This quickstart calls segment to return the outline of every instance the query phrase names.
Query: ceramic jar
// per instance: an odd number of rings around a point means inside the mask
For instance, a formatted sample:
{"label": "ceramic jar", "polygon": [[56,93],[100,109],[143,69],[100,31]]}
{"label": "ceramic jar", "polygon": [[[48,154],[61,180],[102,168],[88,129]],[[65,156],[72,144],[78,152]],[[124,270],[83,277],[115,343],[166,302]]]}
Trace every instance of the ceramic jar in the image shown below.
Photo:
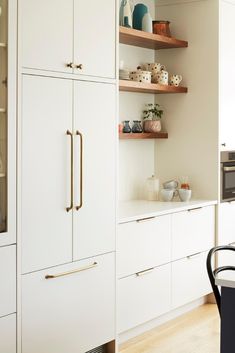
{"label": "ceramic jar", "polygon": [[153,33],[156,34],[164,36],[171,37],[170,26],[170,22],[168,21],[153,21]]}
{"label": "ceramic jar", "polygon": [[152,33],[152,18],[149,12],[148,12],[143,16],[142,23],[142,30],[149,33]]}
{"label": "ceramic jar", "polygon": [[161,131],[161,121],[159,120],[145,120],[144,123],[144,131],[148,133],[152,133],[150,132],[156,133]]}
{"label": "ceramic jar", "polygon": [[170,85],[172,86],[176,86],[177,88],[180,84],[183,78],[181,75],[172,75],[170,78]]}
{"label": "ceramic jar", "polygon": [[146,184],[146,199],[149,201],[157,201],[159,197],[159,179],[157,179],[153,174],[153,176],[147,179]]}
{"label": "ceramic jar", "polygon": [[133,28],[138,30],[142,30],[142,21],[144,16],[148,11],[148,10],[147,6],[141,3],[135,5],[133,13]]}
{"label": "ceramic jar", "polygon": [[147,83],[151,83],[151,72],[147,71],[139,70],[135,71],[131,71],[130,74],[130,80],[136,81],[139,82]]}
{"label": "ceramic jar", "polygon": [[134,120],[133,123],[132,129],[132,133],[142,133],[143,131],[141,124],[141,121],[137,120]]}
{"label": "ceramic jar", "polygon": [[163,85],[168,85],[168,79],[169,75],[167,71],[163,70],[162,71],[157,73],[153,75],[152,80],[153,83],[157,83]]}
{"label": "ceramic jar", "polygon": [[131,122],[129,121],[124,121],[123,132],[124,133],[131,133],[131,128],[129,123]]}

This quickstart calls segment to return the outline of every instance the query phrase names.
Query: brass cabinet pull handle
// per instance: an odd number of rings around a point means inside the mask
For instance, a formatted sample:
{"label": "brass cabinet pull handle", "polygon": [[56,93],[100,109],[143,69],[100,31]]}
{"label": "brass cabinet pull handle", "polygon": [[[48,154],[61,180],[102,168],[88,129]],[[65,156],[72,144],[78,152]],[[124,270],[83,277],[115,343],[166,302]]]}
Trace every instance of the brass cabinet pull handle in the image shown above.
{"label": "brass cabinet pull handle", "polygon": [[76,133],[76,135],[80,137],[80,203],[76,208],[77,211],[82,208],[83,204],[83,137],[82,133],[77,130]]}
{"label": "brass cabinet pull handle", "polygon": [[193,259],[199,257],[201,253],[199,253],[201,252],[197,253],[187,256],[187,258],[188,260]]}
{"label": "brass cabinet pull handle", "polygon": [[198,207],[196,208],[188,209],[188,212],[191,212],[199,210],[203,208],[204,207]]}
{"label": "brass cabinet pull handle", "polygon": [[76,64],[76,68],[82,70],[83,69],[83,65],[82,64],[78,64],[77,66]]}
{"label": "brass cabinet pull handle", "polygon": [[152,268],[142,271],[139,272],[135,274],[137,275],[135,276],[139,277],[144,276],[144,275],[152,273],[154,270],[154,268]]}
{"label": "brass cabinet pull handle", "polygon": [[70,136],[71,140],[71,166],[70,183],[71,187],[70,191],[70,195],[71,199],[70,206],[68,207],[66,207],[66,211],[68,212],[72,210],[73,209],[74,201],[73,199],[74,191],[73,177],[74,173],[74,161],[73,163],[74,158],[73,154],[74,149],[73,144],[73,134],[68,129],[66,133],[66,134]]}
{"label": "brass cabinet pull handle", "polygon": [[136,220],[137,223],[147,222],[152,220],[156,218],[155,216],[151,217],[148,217],[141,219]]}
{"label": "brass cabinet pull handle", "polygon": [[73,63],[74,62],[69,62],[71,63],[66,64],[67,67],[73,69],[74,69],[78,66]]}
{"label": "brass cabinet pull handle", "polygon": [[91,265],[90,265],[83,267],[80,268],[75,270],[65,272],[53,275],[47,275],[46,274],[45,279],[55,279],[57,278],[66,276],[81,272],[94,268],[98,266],[98,264],[99,263],[95,262]]}

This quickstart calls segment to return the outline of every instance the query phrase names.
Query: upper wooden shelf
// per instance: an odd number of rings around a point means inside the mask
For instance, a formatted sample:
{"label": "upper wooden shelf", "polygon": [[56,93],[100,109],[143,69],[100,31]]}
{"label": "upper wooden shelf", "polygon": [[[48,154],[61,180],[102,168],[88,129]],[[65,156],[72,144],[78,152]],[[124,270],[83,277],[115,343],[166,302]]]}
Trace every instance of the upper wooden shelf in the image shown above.
{"label": "upper wooden shelf", "polygon": [[127,140],[133,139],[131,140],[142,139],[166,139],[168,138],[168,134],[167,132],[151,133],[121,133],[123,132],[119,133],[119,139]]}
{"label": "upper wooden shelf", "polygon": [[119,80],[119,90],[122,91],[132,92],[149,93],[159,94],[170,93],[187,93],[188,90],[187,87],[180,87],[182,86],[177,87],[168,85],[152,84],[146,83],[142,83],[130,80]]}
{"label": "upper wooden shelf", "polygon": [[187,41],[179,40],[171,37],[161,36],[163,35],[154,34],[142,31],[124,27],[120,26],[119,29],[119,42],[124,44],[136,46],[145,48],[154,49],[163,49],[180,48],[184,48],[188,47],[188,43]]}

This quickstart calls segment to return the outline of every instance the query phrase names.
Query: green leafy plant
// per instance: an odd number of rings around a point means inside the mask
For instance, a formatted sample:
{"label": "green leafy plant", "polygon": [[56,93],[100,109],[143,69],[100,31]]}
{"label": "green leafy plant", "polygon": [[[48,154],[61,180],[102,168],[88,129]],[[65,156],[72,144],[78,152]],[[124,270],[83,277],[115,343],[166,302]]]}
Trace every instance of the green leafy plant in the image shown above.
{"label": "green leafy plant", "polygon": [[163,114],[163,110],[158,108],[160,108],[160,105],[158,104],[148,103],[150,104],[146,104],[146,108],[143,112],[144,116],[144,120],[159,120],[161,119]]}

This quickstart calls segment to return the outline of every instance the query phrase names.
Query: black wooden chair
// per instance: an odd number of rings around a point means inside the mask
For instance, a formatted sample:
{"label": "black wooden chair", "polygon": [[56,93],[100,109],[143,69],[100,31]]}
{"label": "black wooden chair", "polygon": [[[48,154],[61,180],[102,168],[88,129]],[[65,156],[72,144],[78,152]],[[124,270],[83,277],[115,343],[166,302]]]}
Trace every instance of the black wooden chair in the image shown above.
{"label": "black wooden chair", "polygon": [[216,268],[213,271],[212,266],[212,258],[215,253],[219,251],[234,251],[235,253],[235,247],[233,246],[228,245],[224,246],[218,246],[211,249],[208,254],[207,259],[207,270],[210,281],[216,301],[220,316],[221,314],[221,298],[220,291],[218,287],[215,283],[215,278],[218,273],[228,270],[231,271],[235,271],[235,266],[223,266]]}

